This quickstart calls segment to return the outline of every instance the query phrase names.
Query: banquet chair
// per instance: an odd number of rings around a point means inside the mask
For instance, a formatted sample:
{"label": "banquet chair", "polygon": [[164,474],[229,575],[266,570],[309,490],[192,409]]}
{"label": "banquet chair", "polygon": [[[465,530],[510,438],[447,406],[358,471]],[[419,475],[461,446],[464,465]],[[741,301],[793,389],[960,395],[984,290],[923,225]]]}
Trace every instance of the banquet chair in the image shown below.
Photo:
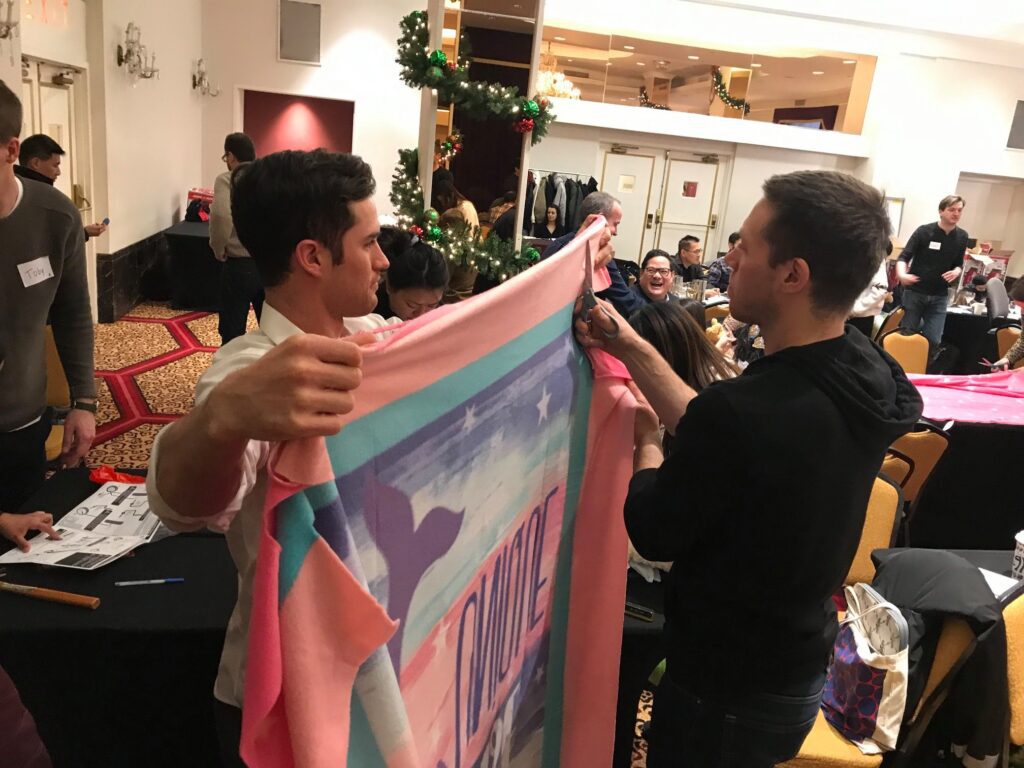
{"label": "banquet chair", "polygon": [[[966,622],[959,618],[947,618],[943,623],[934,658],[918,707],[912,717],[904,717],[897,749],[886,757],[887,768],[905,768],[913,763],[914,753],[935,713],[945,700],[956,677],[976,646],[974,633]],[[790,760],[779,764],[780,768],[875,768],[882,764],[882,755],[865,755],[826,721],[820,710],[816,719],[797,756]]]}
{"label": "banquet chair", "polygon": [[945,431],[925,421],[918,421],[914,430],[897,439],[890,447],[913,459],[914,470],[903,486],[903,494],[906,511],[903,524],[903,546],[910,546],[910,525],[916,511],[918,502],[929,479],[949,446],[949,436]]}
{"label": "banquet chair", "polygon": [[929,357],[929,341],[920,333],[905,335],[898,330],[894,329],[880,336],[878,341],[886,352],[899,362],[906,373],[925,374]]}
{"label": "banquet chair", "polygon": [[1007,291],[1003,280],[997,277],[993,277],[986,282],[986,304],[987,314],[990,319],[1004,318],[1008,315],[1010,304]]}
{"label": "banquet chair", "polygon": [[885,317],[874,337],[874,341],[878,342],[882,336],[891,331],[897,329],[905,313],[904,307],[897,307]]}
{"label": "banquet chair", "polygon": [[914,462],[911,457],[891,447],[886,452],[881,467],[880,473],[903,488],[909,480],[914,471]]}
{"label": "banquet chair", "polygon": [[705,313],[706,320],[709,324],[714,319],[721,321],[730,315],[730,305],[727,303],[716,305],[706,308]]}
{"label": "banquet chair", "polygon": [[[69,385],[57,350],[53,334],[52,327],[48,325],[45,330],[45,351],[47,383],[46,405],[52,408],[65,409],[70,408],[71,398]],[[64,428],[62,424],[54,424],[51,429],[45,443],[46,461],[53,461],[60,455],[64,436]]]}
{"label": "banquet chair", "polygon": [[899,528],[903,506],[902,494],[898,485],[888,477],[879,474],[875,479],[867,506],[859,544],[847,575],[843,584],[852,585],[860,582],[869,583],[874,579],[875,570],[870,554],[876,549],[893,547]]}
{"label": "banquet chair", "polygon": [[1017,746],[1024,746],[1024,585],[1012,590],[1003,599],[1003,613],[1007,642],[1007,674],[1010,708],[1010,720],[1007,734],[1009,742]]}

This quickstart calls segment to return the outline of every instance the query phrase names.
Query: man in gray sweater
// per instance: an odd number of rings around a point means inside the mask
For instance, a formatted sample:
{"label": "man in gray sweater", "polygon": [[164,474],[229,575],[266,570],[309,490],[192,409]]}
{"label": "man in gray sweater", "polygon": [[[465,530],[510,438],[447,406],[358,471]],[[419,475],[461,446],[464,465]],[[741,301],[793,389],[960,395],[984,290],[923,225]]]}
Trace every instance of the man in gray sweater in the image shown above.
{"label": "man in gray sweater", "polygon": [[[96,396],[93,355],[93,327],[87,283],[84,238],[79,213],[69,199],[51,186],[15,177],[13,168],[18,159],[22,111],[20,101],[5,83],[0,80],[0,512],[15,512],[45,478],[45,442],[50,430],[46,404],[45,327],[49,316],[61,362],[70,385],[72,409],[66,418],[60,465],[76,466],[88,452],[95,434]],[[11,518],[0,514],[0,528],[10,537]],[[34,516],[23,516],[26,529],[40,527]]]}

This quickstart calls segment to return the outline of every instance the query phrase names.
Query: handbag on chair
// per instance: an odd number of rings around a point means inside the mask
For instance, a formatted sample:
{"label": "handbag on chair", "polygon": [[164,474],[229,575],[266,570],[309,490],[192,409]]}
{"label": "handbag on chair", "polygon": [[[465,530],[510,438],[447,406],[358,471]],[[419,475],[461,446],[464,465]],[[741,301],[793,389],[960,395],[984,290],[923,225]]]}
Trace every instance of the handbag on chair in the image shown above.
{"label": "handbag on chair", "polygon": [[907,621],[896,606],[884,600],[879,593],[866,584],[860,583],[845,588],[848,611],[836,639],[822,699],[822,711],[827,721],[865,754],[876,754],[896,748],[907,697],[909,629]]}

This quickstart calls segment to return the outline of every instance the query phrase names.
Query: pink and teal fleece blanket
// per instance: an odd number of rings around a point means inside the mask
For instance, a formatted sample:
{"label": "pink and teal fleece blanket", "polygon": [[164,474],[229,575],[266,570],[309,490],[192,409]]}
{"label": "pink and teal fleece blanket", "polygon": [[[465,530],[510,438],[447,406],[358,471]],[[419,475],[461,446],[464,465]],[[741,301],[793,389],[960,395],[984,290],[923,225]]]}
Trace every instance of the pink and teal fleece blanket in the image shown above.
{"label": "pink and teal fleece blanket", "polygon": [[625,588],[626,537],[621,514],[631,468],[634,401],[622,366],[605,355],[584,355],[571,337],[573,306],[584,280],[585,241],[597,242],[599,225],[563,251],[488,293],[420,317],[368,349],[356,407],[338,436],[286,444],[274,458],[255,582],[243,719],[242,756],[252,768],[463,768],[482,766],[591,768],[610,764]]}

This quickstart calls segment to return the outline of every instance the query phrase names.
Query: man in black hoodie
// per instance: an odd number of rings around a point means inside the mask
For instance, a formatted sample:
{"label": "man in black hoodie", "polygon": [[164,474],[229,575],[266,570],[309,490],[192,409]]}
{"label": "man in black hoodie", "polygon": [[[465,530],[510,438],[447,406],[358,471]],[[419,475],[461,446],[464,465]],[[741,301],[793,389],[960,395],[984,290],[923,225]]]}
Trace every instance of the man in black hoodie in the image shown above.
{"label": "man in black hoodie", "polygon": [[[798,172],[767,179],[759,200],[742,226],[740,244],[729,255],[731,312],[740,322],[760,324],[767,352],[739,377],[707,387],[698,397],[608,304],[591,311],[591,327],[577,321],[577,336],[584,346],[604,347],[624,361],[656,416],[644,407],[638,410],[633,478],[626,503],[625,522],[635,549],[648,560],[675,561],[666,585],[667,672],[656,693],[648,765],[753,768],[772,766],[795,755],[816,717],[828,658],[837,627],[830,596],[841,586],[859,542],[867,501],[887,445],[911,428],[921,413],[921,399],[896,363],[862,334],[843,326],[854,302],[876,271],[891,229],[880,192],[854,178],[834,172]],[[663,462],[657,418],[674,434],[679,451]],[[708,458],[728,454],[728,464]],[[617,320],[620,334],[614,337],[611,319]]]}

